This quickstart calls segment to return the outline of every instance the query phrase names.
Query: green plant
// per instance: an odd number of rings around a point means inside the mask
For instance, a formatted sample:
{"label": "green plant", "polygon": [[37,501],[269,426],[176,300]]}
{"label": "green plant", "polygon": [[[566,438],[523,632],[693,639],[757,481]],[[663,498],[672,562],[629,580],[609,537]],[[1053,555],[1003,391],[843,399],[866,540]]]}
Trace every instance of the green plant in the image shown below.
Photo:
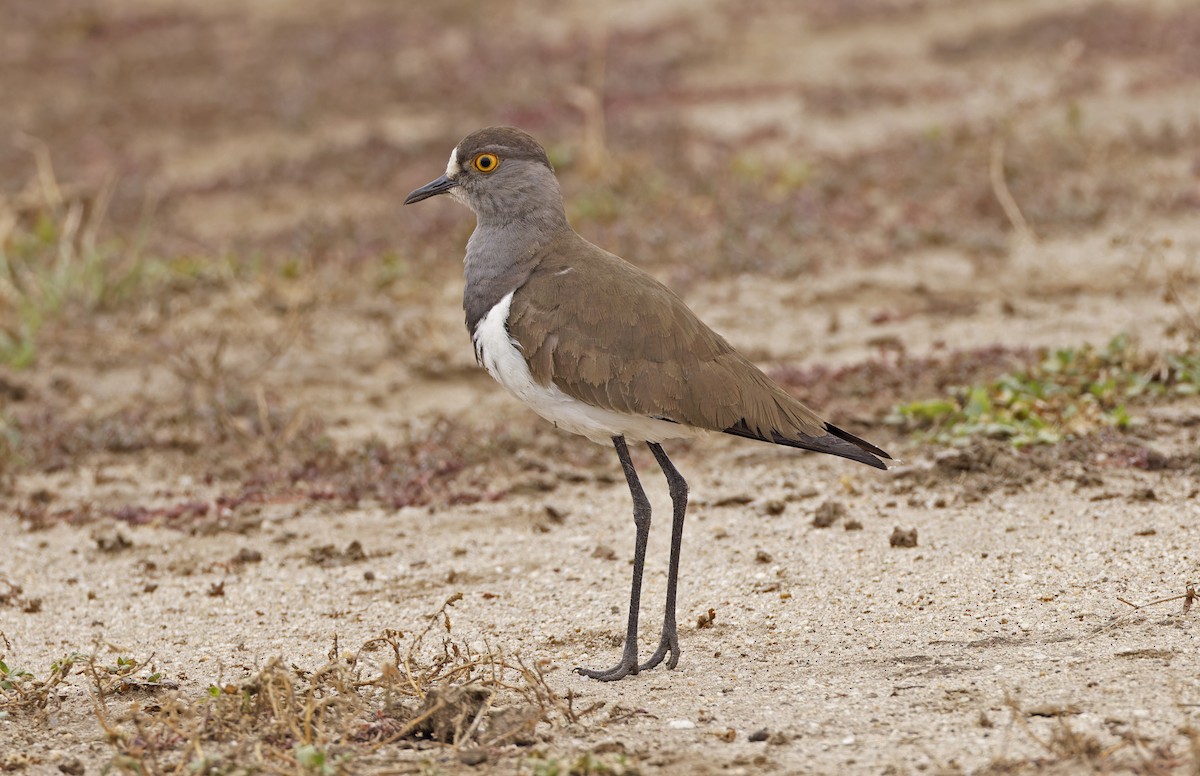
{"label": "green plant", "polygon": [[48,200],[41,208],[18,217],[10,215],[6,222],[8,228],[0,232],[0,297],[7,311],[0,315],[0,362],[18,369],[30,366],[36,359],[38,334],[46,324],[74,305],[89,310],[107,307],[129,297],[132,292],[144,284],[147,266],[137,251],[97,238],[109,192],[104,191],[93,202]]}
{"label": "green plant", "polygon": [[80,653],[71,653],[53,662],[44,678],[40,679],[33,673],[25,669],[10,667],[0,657],[0,712],[21,711],[43,708],[47,705],[53,690],[65,681],[77,662],[89,660],[88,656]]}
{"label": "green plant", "polygon": [[1188,396],[1200,392],[1200,353],[1192,351],[1177,353],[1150,353],[1140,350],[1128,335],[1118,335],[1102,348],[1089,345],[1043,351],[1033,368],[1006,374],[990,382],[951,389],[949,396],[914,402],[895,407],[888,421],[905,429],[919,432],[942,444],[974,435],[1005,439],[1017,446],[1032,444],[1052,444],[1072,436],[1082,436],[1103,427],[1125,428],[1134,423],[1126,405],[1151,397]]}

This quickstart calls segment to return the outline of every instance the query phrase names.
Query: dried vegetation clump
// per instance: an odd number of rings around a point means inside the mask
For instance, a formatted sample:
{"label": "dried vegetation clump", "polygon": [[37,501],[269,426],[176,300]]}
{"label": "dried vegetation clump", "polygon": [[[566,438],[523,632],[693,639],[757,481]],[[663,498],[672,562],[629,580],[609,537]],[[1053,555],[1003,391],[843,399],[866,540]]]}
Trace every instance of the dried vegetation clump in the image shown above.
{"label": "dried vegetation clump", "polygon": [[[1018,699],[1007,695],[1005,702],[1015,727],[1038,748],[1039,754],[1026,757],[1002,756],[991,761],[976,772],[990,776],[1053,773],[1070,773],[1191,774],[1200,772],[1200,730],[1187,723],[1180,725],[1174,735],[1158,738],[1140,734],[1135,724],[1114,718],[1104,720],[1109,729],[1102,734],[1086,731],[1083,725],[1072,723],[1070,717],[1080,712],[1073,706],[1042,706],[1023,707]],[[1049,725],[1038,724],[1033,721],[1037,717],[1049,718]]]}
{"label": "dried vegetation clump", "polygon": [[118,658],[116,666],[102,667],[94,656],[76,654],[54,664],[44,679],[0,663],[0,711],[25,715],[43,713],[73,676],[86,675],[96,715],[111,749],[110,768],[118,772],[155,773],[189,770],[211,772],[235,767],[240,772],[338,772],[354,763],[393,761],[406,751],[448,749],[476,762],[542,742],[551,729],[576,722],[599,707],[575,710],[570,694],[563,696],[548,683],[544,667],[508,656],[498,649],[473,647],[452,633],[451,608],[462,596],[458,593],[447,600],[418,634],[388,630],[352,651],[342,650],[336,639],[325,666],[309,671],[276,657],[243,682],[214,682],[202,693],[183,691],[157,673],[146,674],[154,662]]}

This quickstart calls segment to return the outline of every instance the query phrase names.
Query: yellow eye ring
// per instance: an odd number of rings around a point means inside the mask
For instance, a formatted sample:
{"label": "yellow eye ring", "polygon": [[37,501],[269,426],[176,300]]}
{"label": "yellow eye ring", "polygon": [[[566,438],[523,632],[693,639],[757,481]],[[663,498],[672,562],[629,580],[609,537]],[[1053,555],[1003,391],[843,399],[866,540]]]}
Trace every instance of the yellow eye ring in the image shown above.
{"label": "yellow eye ring", "polygon": [[474,159],[472,163],[475,169],[483,173],[491,173],[497,168],[500,162],[499,158],[495,154],[487,153],[480,153]]}

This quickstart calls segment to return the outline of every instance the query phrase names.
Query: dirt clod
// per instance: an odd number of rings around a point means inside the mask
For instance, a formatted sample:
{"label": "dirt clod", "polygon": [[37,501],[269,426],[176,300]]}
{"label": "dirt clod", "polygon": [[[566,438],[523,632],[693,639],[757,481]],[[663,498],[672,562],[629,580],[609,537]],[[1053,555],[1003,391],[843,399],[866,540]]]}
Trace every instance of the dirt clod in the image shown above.
{"label": "dirt clod", "polygon": [[96,532],[93,537],[97,547],[102,553],[117,553],[127,549],[133,546],[133,542],[121,530],[109,527],[101,529]]}
{"label": "dirt clod", "polygon": [[1130,501],[1134,501],[1151,502],[1158,501],[1158,497],[1154,489],[1149,487],[1135,489],[1129,493],[1128,497]]}
{"label": "dirt clod", "polygon": [[347,565],[366,560],[367,556],[361,544],[357,539],[348,544],[345,550],[338,550],[335,545],[329,544],[317,546],[310,549],[307,555],[308,561],[313,564],[324,566]]}
{"label": "dirt clod", "polygon": [[1023,710],[1026,716],[1049,717],[1057,717],[1073,715],[1077,715],[1081,713],[1080,708],[1073,704],[1058,704],[1046,703],[1029,707]]}
{"label": "dirt clod", "polygon": [[787,505],[786,502],[780,499],[771,499],[763,503],[761,510],[764,515],[771,516],[778,516],[784,513]]}
{"label": "dirt clod", "polygon": [[413,735],[444,743],[454,743],[465,731],[490,697],[491,693],[482,687],[467,685],[462,686],[434,687],[426,695],[421,705],[414,714],[414,720],[424,719],[413,728]]}
{"label": "dirt clod", "polygon": [[914,528],[906,530],[896,526],[889,538],[889,545],[893,547],[911,548],[917,546],[918,542],[917,530]]}
{"label": "dirt clod", "polygon": [[830,500],[823,503],[815,510],[812,525],[818,528],[825,528],[831,526],[838,520],[846,516],[849,512],[843,502]]}
{"label": "dirt clod", "polygon": [[71,758],[57,765],[59,771],[70,776],[82,776],[85,772],[85,767],[82,761],[78,758]]}
{"label": "dirt clod", "polygon": [[241,548],[231,561],[236,565],[240,565],[261,562],[263,558],[262,553],[256,550],[245,548]]}

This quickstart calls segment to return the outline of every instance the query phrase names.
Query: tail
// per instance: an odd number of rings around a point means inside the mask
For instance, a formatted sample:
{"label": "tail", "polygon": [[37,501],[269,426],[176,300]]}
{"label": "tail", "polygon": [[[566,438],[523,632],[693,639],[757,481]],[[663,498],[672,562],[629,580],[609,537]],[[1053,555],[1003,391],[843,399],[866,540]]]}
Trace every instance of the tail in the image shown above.
{"label": "tail", "polygon": [[889,467],[884,461],[893,461],[892,456],[883,450],[831,424],[825,423],[823,428],[830,433],[819,437],[799,434],[792,438],[785,437],[772,430],[770,437],[757,433],[743,420],[736,425],[724,430],[724,433],[837,456],[856,461],[885,471]]}

